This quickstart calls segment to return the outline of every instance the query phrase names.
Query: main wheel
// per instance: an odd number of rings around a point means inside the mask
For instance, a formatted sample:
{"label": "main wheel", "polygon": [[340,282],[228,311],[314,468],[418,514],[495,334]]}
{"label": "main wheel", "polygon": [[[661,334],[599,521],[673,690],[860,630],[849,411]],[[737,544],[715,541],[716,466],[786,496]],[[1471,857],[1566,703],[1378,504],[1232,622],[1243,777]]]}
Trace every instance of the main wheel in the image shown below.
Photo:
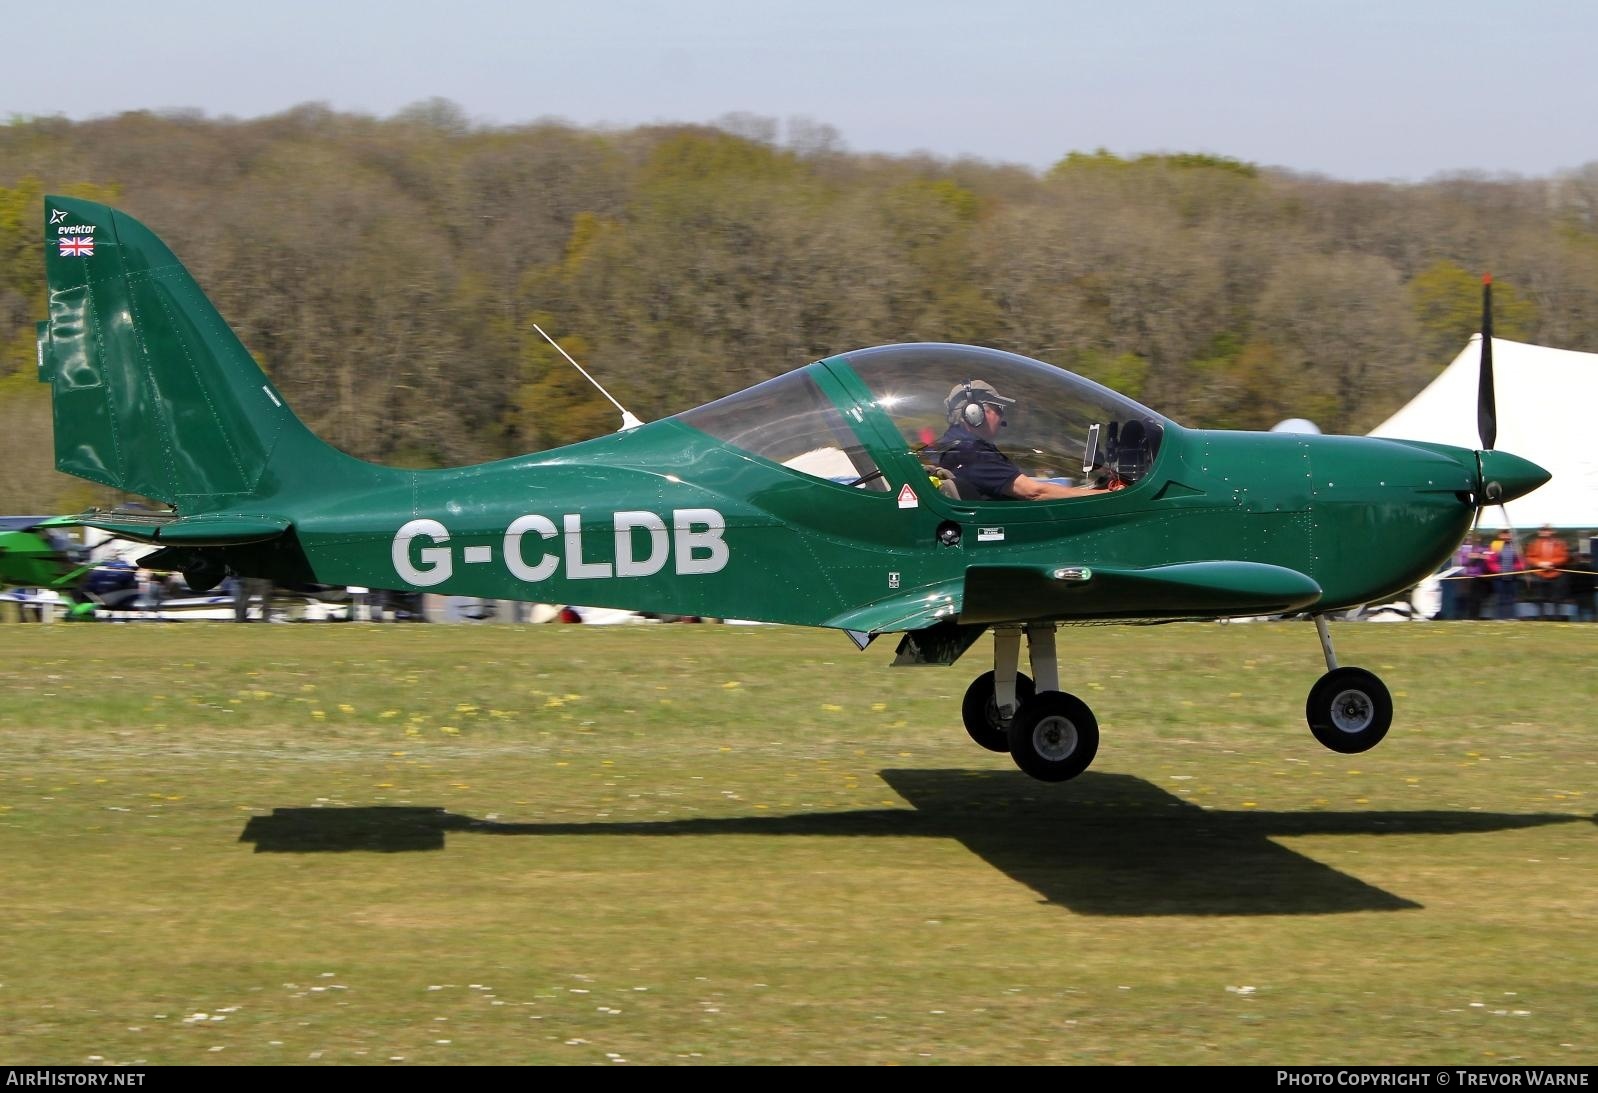
{"label": "main wheel", "polygon": [[1057,691],[1046,691],[1037,694],[1021,706],[1009,725],[1009,749],[1012,758],[1019,768],[1036,779],[1052,782],[1066,781],[1082,773],[1091,763],[1096,754],[1099,736],[1097,722],[1090,708],[1077,696]]}
{"label": "main wheel", "polygon": [[1313,735],[1326,748],[1342,754],[1357,754],[1373,748],[1386,736],[1391,724],[1393,709],[1390,693],[1378,677],[1365,669],[1344,667],[1330,671],[1320,678],[1311,690],[1306,703],[1306,719]]}
{"label": "main wheel", "polygon": [[[994,682],[995,672],[990,671],[974,679],[964,697],[962,704],[962,719],[967,732],[975,743],[988,750],[1002,753],[1010,750],[1008,731],[1011,719],[1000,716],[997,708]],[[1017,709],[1033,697],[1035,690],[1033,679],[1019,672],[1014,683]]]}

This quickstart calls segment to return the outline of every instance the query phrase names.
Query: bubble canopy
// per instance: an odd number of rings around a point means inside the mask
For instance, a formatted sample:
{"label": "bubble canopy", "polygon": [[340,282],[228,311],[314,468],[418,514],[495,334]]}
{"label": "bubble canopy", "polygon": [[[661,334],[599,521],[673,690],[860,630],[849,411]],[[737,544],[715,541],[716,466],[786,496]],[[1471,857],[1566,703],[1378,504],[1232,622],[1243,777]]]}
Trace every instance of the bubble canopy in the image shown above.
{"label": "bubble canopy", "polygon": [[948,401],[954,388],[981,381],[991,386],[1002,398],[1015,400],[1004,408],[1006,424],[994,442],[1030,477],[1057,479],[1081,478],[1090,427],[1099,425],[1098,462],[1117,460],[1120,439],[1126,433],[1140,434],[1147,445],[1146,461],[1151,463],[1168,420],[1109,388],[1043,362],[1001,350],[962,345],[934,343],[885,346],[845,353],[841,357],[871,390],[877,407],[889,417],[912,450],[922,451],[936,444],[949,427]]}
{"label": "bubble canopy", "polygon": [[[981,382],[1004,398],[1006,424],[994,442],[1028,476],[1070,482],[1081,480],[1091,434],[1096,440],[1095,465],[1113,467],[1132,483],[1152,464],[1168,421],[1134,401],[1080,376],[1026,357],[994,349],[943,343],[913,343],[854,350],[778,377],[680,415],[679,420],[747,452],[841,486],[871,490],[887,488],[877,464],[888,453],[872,451],[873,433],[859,428],[861,412],[877,411],[889,421],[906,451],[925,458],[935,453],[950,427],[950,390]],[[869,407],[841,397],[834,378],[847,369],[871,394]]]}

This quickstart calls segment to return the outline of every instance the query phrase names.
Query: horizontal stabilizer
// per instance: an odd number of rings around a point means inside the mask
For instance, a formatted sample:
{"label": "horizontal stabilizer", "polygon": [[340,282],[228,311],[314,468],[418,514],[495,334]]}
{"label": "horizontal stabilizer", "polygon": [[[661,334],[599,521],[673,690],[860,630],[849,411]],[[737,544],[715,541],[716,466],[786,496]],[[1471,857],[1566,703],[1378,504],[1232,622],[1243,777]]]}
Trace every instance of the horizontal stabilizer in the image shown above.
{"label": "horizontal stabilizer", "polygon": [[47,526],[80,526],[97,528],[118,537],[138,542],[184,547],[222,547],[269,541],[282,535],[290,528],[290,520],[259,514],[237,513],[221,513],[184,517],[169,513],[112,512],[88,512],[80,516],[54,518]]}
{"label": "horizontal stabilizer", "polygon": [[1207,561],[1141,568],[1089,566],[974,566],[967,568],[960,622],[991,623],[1037,619],[1141,619],[1222,617],[1230,615],[1283,613],[1301,610],[1319,601],[1323,590],[1307,575],[1284,567],[1245,561]]}

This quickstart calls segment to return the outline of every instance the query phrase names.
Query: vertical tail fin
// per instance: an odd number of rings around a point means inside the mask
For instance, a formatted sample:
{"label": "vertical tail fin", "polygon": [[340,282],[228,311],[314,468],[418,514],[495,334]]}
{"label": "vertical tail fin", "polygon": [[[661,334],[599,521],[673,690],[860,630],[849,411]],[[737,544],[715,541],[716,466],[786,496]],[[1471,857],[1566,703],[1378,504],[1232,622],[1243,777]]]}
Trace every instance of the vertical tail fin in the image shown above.
{"label": "vertical tail fin", "polygon": [[92,202],[50,195],[45,200],[44,243],[50,314],[39,335],[39,379],[51,383],[57,467],[64,472],[171,504],[186,512],[213,510],[241,500],[271,498],[294,480],[311,482],[332,463],[365,466],[322,442],[302,424],[171,251],[147,228],[122,212]]}

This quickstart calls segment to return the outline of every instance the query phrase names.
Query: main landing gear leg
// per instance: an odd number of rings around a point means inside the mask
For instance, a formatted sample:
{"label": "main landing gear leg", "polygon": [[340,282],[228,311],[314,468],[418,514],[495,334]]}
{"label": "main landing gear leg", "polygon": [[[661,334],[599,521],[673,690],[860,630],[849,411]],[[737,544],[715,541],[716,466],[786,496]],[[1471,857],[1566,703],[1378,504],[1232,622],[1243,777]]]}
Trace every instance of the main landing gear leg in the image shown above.
{"label": "main landing gear leg", "polygon": [[1383,739],[1390,728],[1393,710],[1390,692],[1378,677],[1364,669],[1338,666],[1325,617],[1317,614],[1314,619],[1328,670],[1311,689],[1306,704],[1306,719],[1313,735],[1325,747],[1338,753],[1353,754],[1372,749]]}
{"label": "main landing gear leg", "polygon": [[1009,752],[1009,725],[1018,707],[1032,698],[1035,690],[1032,678],[1018,672],[1021,631],[1020,626],[1002,626],[994,628],[994,670],[977,677],[969,687],[962,703],[962,719],[967,732],[976,743],[990,751]]}
{"label": "main landing gear leg", "polygon": [[1008,728],[1009,752],[1019,768],[1037,779],[1054,782],[1069,780],[1084,771],[1092,762],[1098,746],[1098,725],[1092,711],[1080,698],[1060,691],[1055,639],[1057,630],[1053,622],[1026,626],[1031,666],[1036,683],[1036,693],[1021,703]]}

